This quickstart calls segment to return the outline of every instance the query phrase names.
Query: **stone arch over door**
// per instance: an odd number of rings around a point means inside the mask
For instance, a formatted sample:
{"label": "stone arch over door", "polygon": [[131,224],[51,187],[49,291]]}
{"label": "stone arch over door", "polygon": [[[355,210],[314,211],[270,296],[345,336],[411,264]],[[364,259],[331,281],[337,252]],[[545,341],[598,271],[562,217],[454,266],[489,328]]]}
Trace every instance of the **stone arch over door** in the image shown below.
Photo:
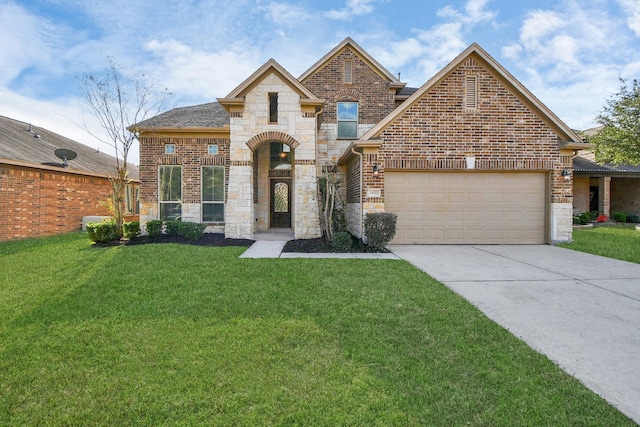
{"label": "stone arch over door", "polygon": [[293,149],[295,149],[301,144],[289,135],[282,132],[276,131],[270,131],[268,132],[264,132],[254,136],[247,142],[247,146],[254,152],[262,145],[274,142],[284,143]]}

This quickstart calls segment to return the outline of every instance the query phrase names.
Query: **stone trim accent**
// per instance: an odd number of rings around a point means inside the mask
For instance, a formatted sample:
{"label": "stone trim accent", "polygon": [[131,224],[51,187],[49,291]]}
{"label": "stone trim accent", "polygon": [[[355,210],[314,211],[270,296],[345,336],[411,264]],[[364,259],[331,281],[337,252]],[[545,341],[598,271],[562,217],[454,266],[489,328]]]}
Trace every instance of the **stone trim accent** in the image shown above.
{"label": "stone trim accent", "polygon": [[289,135],[282,132],[276,131],[267,131],[254,136],[247,142],[247,146],[253,151],[255,151],[261,145],[273,142],[280,142],[286,144],[295,150],[300,144],[294,138]]}
{"label": "stone trim accent", "polygon": [[295,165],[315,165],[316,163],[315,159],[311,160],[295,159],[294,162]]}

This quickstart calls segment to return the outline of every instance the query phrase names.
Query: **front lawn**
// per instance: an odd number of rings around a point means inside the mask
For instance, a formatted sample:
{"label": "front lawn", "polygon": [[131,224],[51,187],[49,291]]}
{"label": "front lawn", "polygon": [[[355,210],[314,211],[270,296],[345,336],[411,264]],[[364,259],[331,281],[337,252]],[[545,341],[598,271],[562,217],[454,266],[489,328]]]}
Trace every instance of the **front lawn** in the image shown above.
{"label": "front lawn", "polygon": [[591,228],[573,230],[573,242],[557,245],[561,247],[603,256],[616,259],[628,261],[640,264],[640,231],[636,231],[634,226],[621,226],[602,226]]}
{"label": "front lawn", "polygon": [[630,420],[549,361],[490,320],[456,294],[407,263],[396,260],[238,259],[244,248],[226,247],[220,248],[170,244],[95,248],[82,233],[50,238],[0,244],[0,425],[342,425],[367,426],[452,425],[522,426],[543,425],[634,425]]}

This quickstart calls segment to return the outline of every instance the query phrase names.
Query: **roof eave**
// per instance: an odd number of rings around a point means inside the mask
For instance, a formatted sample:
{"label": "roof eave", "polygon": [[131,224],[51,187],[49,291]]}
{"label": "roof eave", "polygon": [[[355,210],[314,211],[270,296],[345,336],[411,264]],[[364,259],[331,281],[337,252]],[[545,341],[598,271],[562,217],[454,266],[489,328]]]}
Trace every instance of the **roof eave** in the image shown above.
{"label": "roof eave", "polygon": [[357,140],[352,142],[342,154],[338,161],[338,165],[343,165],[347,163],[350,158],[354,155],[353,150],[360,148],[378,148],[382,145],[383,141],[376,139],[374,140]]}

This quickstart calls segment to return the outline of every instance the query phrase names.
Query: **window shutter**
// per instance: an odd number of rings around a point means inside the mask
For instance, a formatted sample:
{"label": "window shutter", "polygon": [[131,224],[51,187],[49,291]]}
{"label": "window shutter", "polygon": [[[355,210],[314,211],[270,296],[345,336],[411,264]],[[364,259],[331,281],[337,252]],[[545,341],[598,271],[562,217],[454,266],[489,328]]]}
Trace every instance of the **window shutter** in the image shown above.
{"label": "window shutter", "polygon": [[478,99],[477,80],[477,76],[473,75],[468,75],[470,76],[466,76],[465,81],[466,90],[465,91],[465,108],[470,109],[478,109]]}

